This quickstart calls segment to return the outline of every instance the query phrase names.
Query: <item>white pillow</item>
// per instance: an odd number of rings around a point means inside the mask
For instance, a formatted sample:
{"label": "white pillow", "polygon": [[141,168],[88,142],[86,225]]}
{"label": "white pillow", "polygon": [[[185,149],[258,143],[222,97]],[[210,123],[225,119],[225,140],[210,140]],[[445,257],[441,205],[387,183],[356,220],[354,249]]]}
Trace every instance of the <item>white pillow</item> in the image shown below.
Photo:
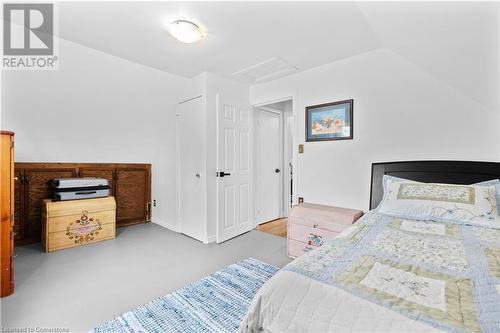
{"label": "white pillow", "polygon": [[[500,212],[498,210],[500,207],[500,180],[498,179],[491,179],[493,180],[489,180],[472,184],[472,185],[485,186],[493,186],[495,187],[496,195],[496,200],[497,212],[500,216]],[[414,182],[411,180],[388,175],[384,175],[383,178],[383,198],[381,202],[377,208],[381,205],[382,201],[385,199],[387,190],[388,184],[392,182],[401,181]]]}
{"label": "white pillow", "polygon": [[387,192],[379,209],[381,213],[413,219],[434,220],[447,220],[475,224],[491,226],[500,226],[500,219],[497,212],[496,197],[496,191],[494,186],[458,185],[430,183],[423,183],[405,180],[400,181],[387,182]]}

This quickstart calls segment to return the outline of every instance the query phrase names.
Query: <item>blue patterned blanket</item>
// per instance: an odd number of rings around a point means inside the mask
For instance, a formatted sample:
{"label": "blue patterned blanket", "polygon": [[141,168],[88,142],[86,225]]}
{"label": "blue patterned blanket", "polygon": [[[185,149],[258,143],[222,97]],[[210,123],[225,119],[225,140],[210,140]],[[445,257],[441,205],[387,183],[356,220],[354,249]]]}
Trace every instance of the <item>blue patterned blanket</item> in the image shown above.
{"label": "blue patterned blanket", "polygon": [[277,272],[278,268],[255,259],[249,258],[227,267],[213,274],[172,293],[158,298],[145,305],[139,307],[95,328],[89,332],[96,333],[183,332],[236,332],[242,319],[255,294],[261,286]]}
{"label": "blue patterned blanket", "polygon": [[372,211],[338,237],[319,248],[303,255],[283,269],[302,274],[314,279],[343,289],[360,297],[442,330],[454,332],[500,332],[500,230],[463,224],[402,219],[385,215]]}

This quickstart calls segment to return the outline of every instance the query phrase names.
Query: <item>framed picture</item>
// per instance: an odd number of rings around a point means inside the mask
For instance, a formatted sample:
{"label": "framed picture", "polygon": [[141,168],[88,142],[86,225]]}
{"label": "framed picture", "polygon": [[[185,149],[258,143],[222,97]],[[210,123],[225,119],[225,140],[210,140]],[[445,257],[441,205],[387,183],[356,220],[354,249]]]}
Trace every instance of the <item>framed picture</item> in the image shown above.
{"label": "framed picture", "polygon": [[353,139],[353,99],[317,105],[305,107],[306,142],[318,141],[341,140]]}

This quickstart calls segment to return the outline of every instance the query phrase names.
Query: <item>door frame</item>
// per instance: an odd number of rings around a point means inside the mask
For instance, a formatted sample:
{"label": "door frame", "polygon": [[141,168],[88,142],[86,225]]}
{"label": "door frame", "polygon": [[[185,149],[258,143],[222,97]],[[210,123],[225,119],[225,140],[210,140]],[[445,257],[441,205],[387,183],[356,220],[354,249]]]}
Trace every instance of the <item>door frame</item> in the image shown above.
{"label": "door frame", "polygon": [[[288,101],[292,101],[292,125],[290,129],[292,138],[292,177],[293,181],[292,190],[293,191],[292,198],[292,205],[298,204],[299,173],[298,162],[298,144],[299,146],[298,133],[299,129],[298,124],[297,94],[294,94],[267,100],[252,104],[252,110],[255,114],[256,110],[270,104]],[[254,138],[253,142],[254,148],[253,150],[255,155],[256,146],[255,142],[256,134],[256,126],[254,126],[253,132]],[[289,212],[289,207],[287,203],[283,212],[282,217],[287,217]],[[289,183],[290,179],[289,173],[287,171],[287,176],[282,178],[284,179],[283,183]],[[257,190],[254,185],[254,207],[257,194]],[[254,223],[256,228],[259,224],[255,214]],[[255,169],[255,157],[254,159],[254,171]],[[283,135],[281,135],[281,140],[283,140]],[[254,181],[255,183],[256,176],[254,176]]]}
{"label": "door frame", "polygon": [[285,216],[284,207],[284,185],[285,181],[284,172],[284,118],[283,111],[266,106],[253,107],[254,117],[254,141],[253,139],[254,147],[253,151],[254,159],[254,184],[255,194],[254,196],[255,224],[258,225],[269,221],[262,220],[257,211],[259,207],[257,202],[258,194],[261,190],[259,183],[258,164],[260,163],[259,152],[258,138],[260,127],[258,123],[261,119],[260,114],[257,116],[258,113],[263,112],[271,113],[279,117],[279,144],[278,142],[279,150],[279,163],[278,167],[281,171],[279,179],[279,210],[277,218],[281,218]]}

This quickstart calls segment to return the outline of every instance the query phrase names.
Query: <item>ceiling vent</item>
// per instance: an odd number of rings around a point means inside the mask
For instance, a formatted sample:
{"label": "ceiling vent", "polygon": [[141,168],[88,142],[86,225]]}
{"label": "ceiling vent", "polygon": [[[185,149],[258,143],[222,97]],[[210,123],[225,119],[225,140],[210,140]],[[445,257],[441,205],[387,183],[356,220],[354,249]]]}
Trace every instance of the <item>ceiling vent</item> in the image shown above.
{"label": "ceiling vent", "polygon": [[290,65],[280,58],[276,57],[270,59],[234,73],[232,74],[251,82],[256,83],[277,78],[283,76],[290,74],[297,71],[296,67]]}

